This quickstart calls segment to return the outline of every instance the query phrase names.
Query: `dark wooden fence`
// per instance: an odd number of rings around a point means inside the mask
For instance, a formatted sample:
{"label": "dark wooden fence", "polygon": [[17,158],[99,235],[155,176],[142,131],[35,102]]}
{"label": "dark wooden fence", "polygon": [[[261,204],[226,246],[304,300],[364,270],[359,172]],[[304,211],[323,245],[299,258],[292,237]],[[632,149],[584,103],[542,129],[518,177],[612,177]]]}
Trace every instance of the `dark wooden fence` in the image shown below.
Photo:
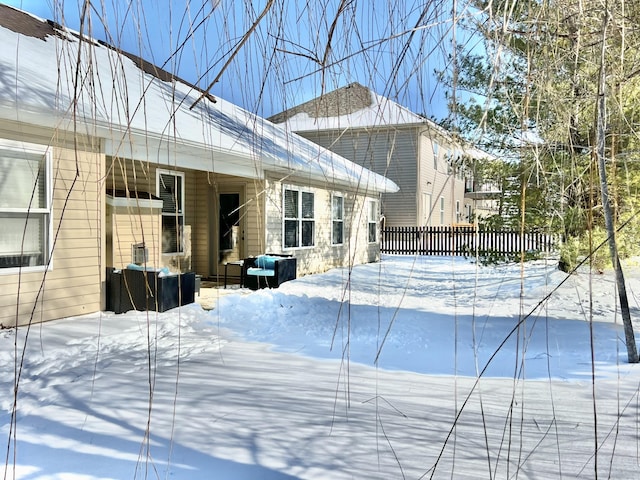
{"label": "dark wooden fence", "polygon": [[505,230],[491,230],[469,226],[438,226],[436,227],[387,227],[382,230],[381,249],[382,253],[399,254],[471,256],[477,255],[484,256],[490,255],[494,256],[498,255],[513,256],[522,252],[530,254],[541,254],[554,252],[558,245],[557,238],[551,235],[535,231],[527,232],[522,235],[518,232]]}

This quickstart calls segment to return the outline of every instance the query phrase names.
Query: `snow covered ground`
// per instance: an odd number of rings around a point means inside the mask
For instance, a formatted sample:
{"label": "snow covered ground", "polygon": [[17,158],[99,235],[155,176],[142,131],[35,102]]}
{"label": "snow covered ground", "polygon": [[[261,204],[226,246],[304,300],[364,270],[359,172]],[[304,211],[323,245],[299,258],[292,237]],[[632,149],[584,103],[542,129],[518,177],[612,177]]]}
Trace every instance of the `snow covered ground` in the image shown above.
{"label": "snow covered ground", "polygon": [[[408,478],[637,478],[640,471],[640,366],[628,364],[612,275],[577,274],[568,278],[551,263],[534,262],[524,265],[480,266],[460,258],[408,257],[385,256],[380,263],[335,270],[285,283],[278,290],[242,291],[219,297],[216,308],[208,312],[196,304],[162,314],[133,312],[121,315],[104,313],[0,332],[0,432],[7,445],[2,479],[385,479]],[[640,271],[631,268],[626,271],[634,317],[640,314],[636,297],[640,292]],[[20,377],[15,416],[13,390],[16,375]]]}

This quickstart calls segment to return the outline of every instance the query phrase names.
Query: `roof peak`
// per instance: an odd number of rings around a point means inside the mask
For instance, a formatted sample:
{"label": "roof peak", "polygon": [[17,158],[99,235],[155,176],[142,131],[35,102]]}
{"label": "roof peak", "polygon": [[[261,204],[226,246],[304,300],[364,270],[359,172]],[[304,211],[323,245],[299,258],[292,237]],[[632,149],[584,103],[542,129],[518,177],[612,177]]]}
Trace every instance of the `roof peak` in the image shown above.
{"label": "roof peak", "polygon": [[317,118],[338,117],[351,114],[372,106],[374,102],[372,90],[356,82],[347,85],[328,92],[323,93],[319,96],[315,98],[286,110],[273,116],[268,119],[274,123],[283,123],[293,116],[300,113],[305,113],[312,118]]}
{"label": "roof peak", "polygon": [[357,82],[353,82],[330,92],[324,93],[317,97],[273,116],[267,119],[275,123],[291,123],[292,130],[299,131],[321,128],[368,127],[410,125],[429,123],[427,118],[414,112],[392,100],[376,93],[371,89]]}

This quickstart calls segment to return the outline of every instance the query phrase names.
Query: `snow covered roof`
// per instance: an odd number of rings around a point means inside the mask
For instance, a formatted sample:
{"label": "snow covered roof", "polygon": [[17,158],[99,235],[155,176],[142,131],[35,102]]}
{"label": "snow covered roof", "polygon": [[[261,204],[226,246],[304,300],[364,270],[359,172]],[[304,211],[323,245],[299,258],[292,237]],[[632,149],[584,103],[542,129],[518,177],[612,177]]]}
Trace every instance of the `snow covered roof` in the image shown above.
{"label": "snow covered roof", "polygon": [[414,113],[408,109],[389,99],[377,94],[368,88],[357,83],[353,83],[287,110],[270,118],[275,123],[285,123],[290,131],[298,132],[318,130],[328,130],[350,128],[361,128],[387,126],[412,125],[438,125],[422,116]]}
{"label": "snow covered roof", "polygon": [[463,157],[474,160],[496,160],[498,157],[488,152],[477,147],[471,145],[466,142],[464,142],[461,147],[461,153]]}
{"label": "snow covered roof", "polygon": [[391,127],[395,128],[402,126],[426,127],[447,139],[453,144],[460,144],[460,153],[464,156],[473,159],[490,159],[496,157],[491,154],[469,144],[461,139],[457,138],[447,130],[431,120],[415,113],[393,101],[357,83],[353,83],[346,86],[330,92],[273,116],[268,120],[282,125],[292,132],[302,132],[324,130],[338,130],[364,128]]}
{"label": "snow covered roof", "polygon": [[85,133],[104,138],[106,154],[148,160],[165,166],[189,168],[261,179],[266,171],[287,175],[296,174],[312,180],[347,186],[371,192],[394,192],[399,188],[390,180],[351,162],[287,130],[220,98],[214,99],[208,95],[193,106],[202,93],[198,88],[136,57],[57,25],[4,5],[0,5],[0,107],[0,118],[47,127],[71,130],[78,127]]}

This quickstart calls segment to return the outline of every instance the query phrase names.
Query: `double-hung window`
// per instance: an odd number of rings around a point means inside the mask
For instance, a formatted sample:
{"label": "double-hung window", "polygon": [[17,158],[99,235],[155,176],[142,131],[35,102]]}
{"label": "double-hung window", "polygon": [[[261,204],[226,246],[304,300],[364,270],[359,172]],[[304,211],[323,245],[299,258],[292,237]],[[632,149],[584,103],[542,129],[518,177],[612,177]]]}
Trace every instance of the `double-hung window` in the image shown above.
{"label": "double-hung window", "polygon": [[344,243],[344,197],[333,193],[332,198],[332,245],[339,245]]}
{"label": "double-hung window", "polygon": [[18,142],[0,141],[0,225],[0,269],[39,267],[48,265],[51,252],[51,231],[52,227],[51,200],[51,179],[50,175],[51,167],[50,151],[42,146]]}
{"label": "double-hung window", "polygon": [[438,161],[439,153],[439,144],[435,141],[433,141],[432,144],[433,156],[433,160],[434,170],[438,171],[438,167],[439,159]]}
{"label": "double-hung window", "polygon": [[184,173],[170,171],[158,170],[157,175],[157,196],[163,200],[162,215],[162,254],[182,254],[184,251],[184,241],[183,237],[184,221]]}
{"label": "double-hung window", "polygon": [[378,202],[375,200],[368,200],[368,242],[373,243],[377,242],[378,220]]}
{"label": "double-hung window", "polygon": [[431,204],[432,198],[431,194],[425,193],[423,195],[423,206],[422,204],[423,217],[422,226],[431,226],[431,214],[432,206]]}
{"label": "double-hung window", "polygon": [[314,246],[315,232],[314,197],[314,193],[298,189],[294,187],[285,187],[283,198],[284,223],[283,228],[284,248],[309,247]]}

